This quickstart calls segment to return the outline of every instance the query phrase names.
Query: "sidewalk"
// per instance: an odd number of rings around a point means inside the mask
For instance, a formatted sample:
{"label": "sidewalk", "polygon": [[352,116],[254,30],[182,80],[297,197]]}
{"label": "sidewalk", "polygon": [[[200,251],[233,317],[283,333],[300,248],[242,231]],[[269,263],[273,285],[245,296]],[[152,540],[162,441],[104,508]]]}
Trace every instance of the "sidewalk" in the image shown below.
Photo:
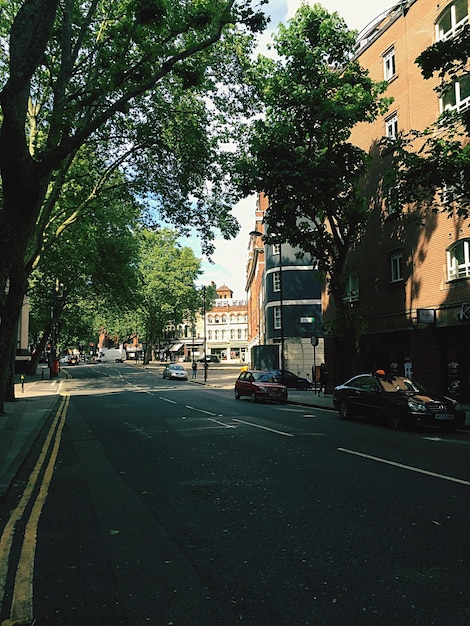
{"label": "sidewalk", "polygon": [[65,379],[65,374],[61,375],[57,378],[50,380],[48,367],[44,372],[44,380],[42,376],[42,369],[38,367],[38,374],[34,376],[25,375],[23,385],[19,374],[15,376],[15,392],[16,402],[5,402],[5,413],[0,416],[0,499],[3,499],[48,418],[60,402],[59,390],[61,381]]}

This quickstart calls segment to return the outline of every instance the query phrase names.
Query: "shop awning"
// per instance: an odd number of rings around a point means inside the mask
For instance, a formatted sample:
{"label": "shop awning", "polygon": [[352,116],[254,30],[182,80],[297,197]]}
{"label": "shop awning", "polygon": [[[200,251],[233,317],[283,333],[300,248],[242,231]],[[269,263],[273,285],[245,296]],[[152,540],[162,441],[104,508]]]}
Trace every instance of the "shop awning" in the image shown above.
{"label": "shop awning", "polygon": [[169,348],[170,352],[176,352],[180,350],[182,348],[183,344],[184,343],[176,343],[178,344],[174,344]]}

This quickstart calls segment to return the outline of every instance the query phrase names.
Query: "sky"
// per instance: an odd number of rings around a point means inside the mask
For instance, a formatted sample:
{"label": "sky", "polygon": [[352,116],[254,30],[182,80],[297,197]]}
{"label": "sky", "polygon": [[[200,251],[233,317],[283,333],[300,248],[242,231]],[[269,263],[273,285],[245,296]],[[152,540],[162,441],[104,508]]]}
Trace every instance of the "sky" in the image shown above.
{"label": "sky", "polygon": [[[239,202],[233,209],[233,213],[237,218],[241,227],[238,236],[229,242],[221,238],[216,239],[216,250],[212,257],[213,264],[203,257],[202,264],[203,274],[200,279],[200,284],[207,284],[214,281],[217,286],[227,285],[233,292],[233,297],[237,299],[245,299],[246,271],[248,256],[249,233],[254,227],[254,220],[256,200],[254,195]],[[360,31],[384,11],[396,5],[399,0],[341,0],[320,0],[318,3],[324,6],[330,13],[335,11],[343,17],[349,28]],[[269,28],[263,35],[260,41],[261,50],[269,40],[280,22],[284,24],[293,16],[301,4],[301,0],[270,0],[266,10],[272,18]],[[200,258],[201,252],[197,242],[194,238],[188,239],[181,238],[181,243],[194,249],[196,255]]]}

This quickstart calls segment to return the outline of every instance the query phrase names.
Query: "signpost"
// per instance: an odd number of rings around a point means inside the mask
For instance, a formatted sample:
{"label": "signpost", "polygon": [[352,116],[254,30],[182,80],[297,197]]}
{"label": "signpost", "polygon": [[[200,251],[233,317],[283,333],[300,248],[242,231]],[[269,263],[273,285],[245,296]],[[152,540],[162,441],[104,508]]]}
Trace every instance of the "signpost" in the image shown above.
{"label": "signpost", "polygon": [[314,392],[316,395],[316,346],[318,345],[319,341],[318,337],[315,335],[313,335],[310,340],[313,347],[314,354],[312,372],[312,382],[314,386]]}

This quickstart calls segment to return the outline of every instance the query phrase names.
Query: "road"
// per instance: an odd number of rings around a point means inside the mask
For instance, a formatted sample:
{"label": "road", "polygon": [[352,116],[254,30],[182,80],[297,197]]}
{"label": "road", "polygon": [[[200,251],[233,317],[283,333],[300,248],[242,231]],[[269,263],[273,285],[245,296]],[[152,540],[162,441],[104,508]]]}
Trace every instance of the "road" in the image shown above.
{"label": "road", "polygon": [[470,624],[469,561],[470,432],[442,436],[438,431],[395,432],[372,422],[341,422],[333,411],[289,405],[261,404],[234,400],[232,391],[161,379],[157,374],[124,364],[71,367],[72,378],[64,387],[66,394],[56,419],[51,421],[25,467],[11,496],[0,505],[1,528],[0,567],[8,568],[0,617],[3,625],[35,622],[37,626],[173,625],[178,626],[400,624]]}

